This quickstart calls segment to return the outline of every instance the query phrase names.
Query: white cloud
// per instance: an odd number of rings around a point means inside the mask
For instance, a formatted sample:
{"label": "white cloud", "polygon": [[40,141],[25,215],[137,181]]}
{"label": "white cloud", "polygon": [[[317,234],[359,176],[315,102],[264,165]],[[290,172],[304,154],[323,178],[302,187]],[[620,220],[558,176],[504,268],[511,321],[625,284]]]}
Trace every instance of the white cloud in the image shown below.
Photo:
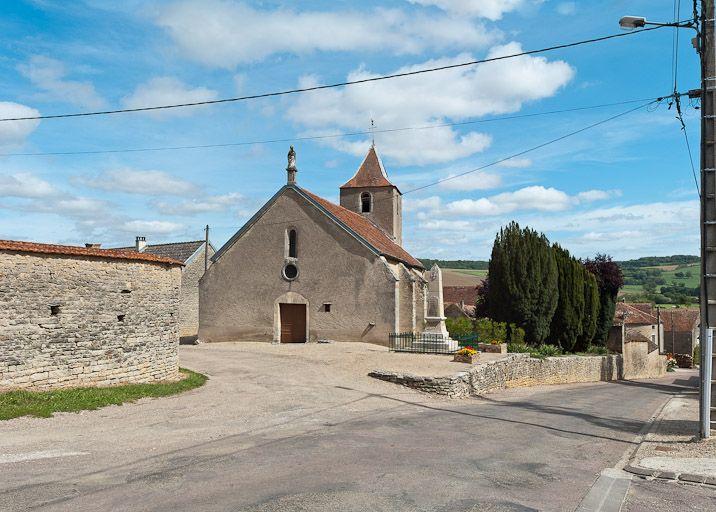
{"label": "white cloud", "polygon": [[603,200],[607,199],[611,197],[615,197],[621,196],[621,191],[617,190],[611,190],[607,191],[603,190],[598,190],[594,189],[578,193],[576,197],[578,201],[583,202],[590,202]]}
{"label": "white cloud", "polygon": [[[40,124],[40,120],[25,120],[23,121],[6,121],[0,122],[0,146],[9,146],[22,144],[25,140]],[[39,111],[33,108],[20,104],[12,102],[0,102],[0,118],[12,118],[35,117],[40,115]]]}
{"label": "white cloud", "polygon": [[440,183],[440,188],[448,190],[468,191],[477,190],[483,190],[495,188],[502,184],[502,180],[499,175],[483,172],[476,172],[457,177],[453,174],[448,175],[447,180]]}
{"label": "white cloud", "polygon": [[132,194],[156,196],[163,195],[185,196],[196,193],[199,189],[196,184],[175,177],[163,171],[151,170],[136,170],[128,168],[123,168],[105,171],[94,177],[75,177],[73,182],[89,187],[114,192],[122,192]]}
{"label": "white cloud", "polygon": [[572,1],[562,2],[557,5],[556,9],[557,13],[566,16],[575,14],[577,9],[576,7],[576,3]]}
{"label": "white cloud", "polygon": [[532,166],[532,160],[528,158],[512,158],[502,162],[498,164],[498,166],[508,168],[526,168]]}
{"label": "white cloud", "polygon": [[403,202],[403,210],[408,212],[412,211],[423,210],[434,210],[438,209],[441,205],[441,198],[437,196],[433,196],[426,198],[418,199],[414,199],[411,197],[405,198]]}
{"label": "white cloud", "polygon": [[470,221],[465,221],[443,220],[437,219],[432,220],[428,220],[419,223],[419,228],[422,229],[432,231],[463,231],[471,229],[473,225]]}
{"label": "white cloud", "polygon": [[178,232],[183,229],[183,225],[175,222],[154,220],[130,220],[122,223],[118,226],[118,230],[129,233],[141,233],[145,235],[165,235]]}
{"label": "white cloud", "polygon": [[44,56],[37,55],[30,58],[29,62],[18,66],[19,72],[28,79],[38,88],[42,91],[41,98],[66,102],[84,108],[91,109],[102,108],[107,102],[97,93],[93,84],[89,82],[83,82],[65,79],[67,72],[65,65],[61,61]]}
{"label": "white cloud", "polygon": [[158,211],[163,214],[170,215],[182,215],[191,216],[199,213],[216,212],[224,211],[231,208],[240,206],[239,202],[244,198],[240,193],[229,193],[221,195],[209,196],[201,198],[196,198],[189,200],[176,203],[160,202],[155,205]]}
{"label": "white cloud", "polygon": [[[304,126],[308,134],[342,131],[365,130],[370,119],[374,119],[378,129],[411,126],[437,125],[448,121],[519,111],[524,103],[552,96],[575,76],[572,67],[564,61],[549,61],[543,57],[524,56],[519,58],[422,75],[419,79],[414,77],[362,84],[358,86],[303,94],[289,107],[288,115],[296,124]],[[491,139],[488,135],[477,132],[462,134],[450,127],[443,126],[432,129],[382,133],[375,134],[380,153],[400,165],[441,163],[465,157],[484,150],[490,145]],[[471,54],[461,54],[454,57],[430,60],[416,65],[399,68],[398,73],[474,60]],[[370,143],[367,139],[356,141],[331,139],[324,142],[340,150],[359,156],[364,155]],[[518,53],[523,49],[517,42],[491,48],[487,57]],[[347,80],[359,80],[378,76],[362,67],[349,73]],[[302,87],[320,83],[314,76],[303,76],[298,84]]]}
{"label": "white cloud", "polygon": [[519,210],[533,210],[545,212],[554,212],[567,210],[580,203],[594,201],[611,197],[612,193],[598,190],[592,190],[573,196],[552,187],[546,188],[542,186],[529,186],[515,191],[498,194],[488,198],[466,199],[451,202],[446,205],[445,211],[449,214],[457,215],[490,216],[505,214]]}
{"label": "white cloud", "polygon": [[[123,103],[126,108],[140,108],[150,106],[158,106],[182,103],[189,103],[214,100],[217,96],[216,91],[202,87],[190,88],[175,77],[154,77],[147,82],[138,86],[133,93],[123,99]],[[178,108],[169,110],[149,111],[149,115],[157,117],[162,116],[181,116],[191,114],[196,108]]]}
{"label": "white cloud", "polygon": [[29,173],[18,173],[12,175],[4,176],[0,175],[0,197],[31,198],[39,198],[52,196],[57,194],[58,192],[51,184]]}
{"label": "white cloud", "polygon": [[318,51],[373,52],[407,54],[416,54],[428,49],[433,51],[454,48],[479,48],[494,41],[499,33],[463,17],[451,16],[430,16],[424,13],[409,13],[399,9],[377,8],[367,13],[356,10],[337,11],[301,11],[285,8],[270,10],[255,9],[241,2],[225,0],[186,0],[171,4],[160,12],[155,23],[165,29],[188,57],[211,66],[232,68],[242,63],[261,61],[270,55],[283,53],[304,54]]}
{"label": "white cloud", "polygon": [[435,6],[445,11],[459,15],[463,15],[473,17],[486,18],[493,21],[499,20],[504,14],[515,10],[525,4],[525,0],[408,0],[409,2],[425,6]]}

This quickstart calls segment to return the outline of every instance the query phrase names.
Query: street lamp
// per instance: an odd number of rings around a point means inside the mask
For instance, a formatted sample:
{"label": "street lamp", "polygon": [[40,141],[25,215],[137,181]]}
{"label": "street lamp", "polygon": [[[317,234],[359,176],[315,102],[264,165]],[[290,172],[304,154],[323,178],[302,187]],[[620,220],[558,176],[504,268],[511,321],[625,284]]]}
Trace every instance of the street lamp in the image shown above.
{"label": "street lamp", "polygon": [[645,27],[646,23],[646,18],[642,17],[632,16],[624,16],[619,20],[619,24],[622,29],[629,30]]}

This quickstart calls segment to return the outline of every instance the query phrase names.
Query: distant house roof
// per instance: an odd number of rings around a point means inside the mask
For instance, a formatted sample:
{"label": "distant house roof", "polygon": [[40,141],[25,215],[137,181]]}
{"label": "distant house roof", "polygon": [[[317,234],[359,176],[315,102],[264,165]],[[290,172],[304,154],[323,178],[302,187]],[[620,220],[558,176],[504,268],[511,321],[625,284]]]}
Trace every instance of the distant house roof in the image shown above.
{"label": "distant house roof", "polygon": [[613,324],[616,325],[648,325],[657,324],[657,319],[653,312],[653,308],[651,304],[647,303],[630,304],[622,302],[618,302],[616,305]]}
{"label": "distant house roof", "polygon": [[[146,245],[141,254],[151,254],[185,262],[204,244],[204,240],[193,241]],[[136,247],[123,247],[118,250],[132,251],[136,252]]]}
{"label": "distant house roof", "polygon": [[700,313],[698,309],[680,308],[673,308],[675,309],[663,310],[661,311],[660,318],[663,323],[665,332],[691,332],[700,322]]}
{"label": "distant house roof", "polygon": [[97,258],[162,263],[172,265],[183,265],[183,262],[169,257],[118,249],[103,249],[95,247],[84,247],[60,245],[18,241],[0,240],[0,250],[18,252],[56,255],[93,257]]}
{"label": "distant house roof", "polygon": [[376,187],[395,187],[388,179],[387,174],[377,153],[374,147],[371,147],[356,173],[353,177],[340,187],[342,189],[353,188]]}
{"label": "distant house roof", "polygon": [[478,286],[443,286],[443,299],[445,303],[459,303],[462,301],[467,305],[474,306],[476,302],[479,288]]}
{"label": "distant house roof", "polygon": [[400,261],[412,267],[424,268],[421,262],[415,258],[393,240],[382,230],[365,217],[320,197],[300,187],[295,187],[326,210],[333,216],[361,237],[377,250],[383,255],[389,258]]}

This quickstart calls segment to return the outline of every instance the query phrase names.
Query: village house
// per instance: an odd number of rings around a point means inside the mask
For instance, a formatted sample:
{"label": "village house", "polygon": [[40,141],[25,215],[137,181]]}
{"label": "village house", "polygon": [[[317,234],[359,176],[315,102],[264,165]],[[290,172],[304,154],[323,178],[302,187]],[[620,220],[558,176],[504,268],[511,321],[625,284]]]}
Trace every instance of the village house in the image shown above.
{"label": "village house", "polygon": [[475,318],[475,305],[477,300],[479,288],[478,286],[443,286],[443,295],[445,316],[449,318]]}
{"label": "village house", "polygon": [[663,323],[664,338],[663,347],[666,352],[677,354],[693,355],[694,348],[698,343],[699,336],[700,314],[699,310],[694,308],[672,308],[668,309],[662,309],[660,313],[660,318]]}
{"label": "village house", "polygon": [[180,338],[182,342],[190,342],[195,340],[198,334],[199,318],[199,297],[198,284],[207,267],[211,264],[210,258],[216,253],[212,244],[202,240],[156,244],[147,244],[145,236],[136,236],[135,241],[135,246],[119,248],[119,250],[133,250],[142,253],[165,257],[180,261],[184,263],[182,270],[180,299],[179,322]]}
{"label": "village house", "polygon": [[400,190],[390,182],[375,148],[371,147],[355,175],[340,187],[340,206],[299,187],[293,147],[289,153],[286,184],[212,257],[213,263],[200,282],[199,339],[205,342],[232,340],[294,342],[330,340],[343,341],[365,341],[387,345],[390,332],[423,332],[427,320],[435,319],[438,331],[447,334],[439,320],[442,316],[442,295],[427,297],[429,281],[441,283],[439,269],[425,275],[423,265],[402,247],[402,199]]}
{"label": "village house", "polygon": [[651,349],[658,348],[660,353],[664,353],[663,347],[664,337],[664,325],[657,317],[651,303],[632,303],[618,302],[616,305],[613,324],[608,334],[607,346],[610,350],[621,352],[621,348],[624,342],[641,341],[648,342]]}
{"label": "village house", "polygon": [[128,251],[102,249],[94,245],[79,247],[0,240],[0,389],[39,389],[158,381],[178,378],[178,340],[179,293],[182,263],[171,258]]}

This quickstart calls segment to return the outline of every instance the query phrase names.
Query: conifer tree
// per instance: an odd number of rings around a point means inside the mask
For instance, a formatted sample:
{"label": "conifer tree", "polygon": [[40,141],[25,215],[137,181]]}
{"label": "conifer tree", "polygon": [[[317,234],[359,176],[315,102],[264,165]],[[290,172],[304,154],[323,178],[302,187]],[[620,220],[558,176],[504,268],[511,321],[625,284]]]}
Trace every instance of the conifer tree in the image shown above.
{"label": "conifer tree", "polygon": [[582,265],[570,255],[568,251],[556,244],[551,248],[554,252],[558,273],[558,297],[557,306],[551,324],[549,342],[560,347],[567,352],[573,351],[578,339],[583,333],[583,325],[585,305],[584,288],[584,271]]}
{"label": "conifer tree", "polygon": [[529,228],[521,229],[516,222],[512,222],[497,234],[493,247],[489,268],[490,285],[486,295],[487,309],[491,318],[495,320],[515,324],[525,330],[527,342],[539,344],[547,338],[558,299],[557,280],[557,267],[554,254],[546,237]]}
{"label": "conifer tree", "polygon": [[584,263],[585,267],[595,275],[598,284],[599,292],[599,300],[600,304],[596,330],[593,343],[599,345],[604,345],[613,322],[617,296],[619,290],[623,284],[623,275],[618,265],[608,256],[604,254],[598,254],[594,259],[587,259]]}
{"label": "conifer tree", "polygon": [[599,316],[600,304],[600,299],[599,290],[596,278],[586,267],[581,267],[584,274],[584,312],[582,328],[582,334],[578,339],[575,347],[575,351],[583,351],[587,350],[594,340]]}

